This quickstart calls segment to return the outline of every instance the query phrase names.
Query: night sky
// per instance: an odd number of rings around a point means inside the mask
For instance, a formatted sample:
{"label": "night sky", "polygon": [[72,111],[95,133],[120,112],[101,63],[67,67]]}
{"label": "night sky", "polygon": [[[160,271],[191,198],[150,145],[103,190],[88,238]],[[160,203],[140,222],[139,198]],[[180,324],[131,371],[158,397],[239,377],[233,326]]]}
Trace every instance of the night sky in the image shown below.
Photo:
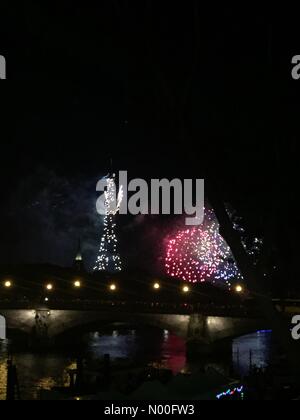
{"label": "night sky", "polygon": [[[291,80],[291,58],[300,52],[300,37],[291,17],[274,9],[219,6],[206,11],[200,2],[152,2],[105,1],[83,7],[83,3],[67,1],[49,5],[39,4],[29,1],[22,5],[6,0],[1,2],[0,21],[0,54],[5,55],[8,63],[8,81],[1,81],[1,154],[0,263],[45,262],[62,265],[70,265],[76,249],[78,237],[82,238],[85,256],[89,267],[94,262],[99,244],[102,222],[95,210],[97,180],[109,171],[111,157],[115,170],[128,170],[130,177],[206,178],[243,218],[249,234],[266,236],[266,222],[272,218],[272,228],[268,230],[268,240],[282,270],[292,279],[297,272],[296,255],[296,236],[297,146],[300,96],[300,82]],[[120,245],[123,257],[129,267],[137,265],[153,270],[158,270],[164,236],[171,232],[178,220],[150,217],[123,217],[119,222]]]}

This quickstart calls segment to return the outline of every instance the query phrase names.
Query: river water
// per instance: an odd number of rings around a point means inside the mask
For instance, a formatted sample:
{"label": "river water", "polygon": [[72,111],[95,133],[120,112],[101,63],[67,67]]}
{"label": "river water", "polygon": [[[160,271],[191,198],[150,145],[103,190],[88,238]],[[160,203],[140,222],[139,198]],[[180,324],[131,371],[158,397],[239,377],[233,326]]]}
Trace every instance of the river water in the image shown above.
{"label": "river water", "polygon": [[[112,359],[127,358],[144,365],[151,363],[158,363],[171,370],[175,373],[197,370],[197,365],[191,365],[187,363],[185,342],[167,331],[153,330],[121,330],[115,329],[104,333],[96,332],[85,335],[83,345],[78,353],[83,353],[87,359],[99,359],[105,354],[110,354]],[[26,400],[39,399],[39,389],[50,389],[54,386],[68,385],[68,377],[66,373],[66,369],[74,367],[76,359],[74,349],[66,348],[57,354],[38,354],[17,351],[14,355],[14,362],[17,366],[22,398]],[[216,369],[225,370],[232,364],[241,374],[248,374],[250,364],[264,367],[271,358],[271,332],[263,331],[236,339],[232,344],[232,360],[210,362]],[[0,347],[0,400],[5,399],[6,381],[6,363],[10,344],[1,342]]]}

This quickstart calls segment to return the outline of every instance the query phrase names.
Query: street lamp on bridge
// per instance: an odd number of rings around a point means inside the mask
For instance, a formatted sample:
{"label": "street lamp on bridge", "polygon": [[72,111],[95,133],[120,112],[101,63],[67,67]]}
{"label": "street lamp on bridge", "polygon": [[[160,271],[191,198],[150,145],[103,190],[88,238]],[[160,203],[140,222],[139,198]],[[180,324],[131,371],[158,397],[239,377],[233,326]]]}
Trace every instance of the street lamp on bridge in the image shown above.
{"label": "street lamp on bridge", "polygon": [[11,288],[12,286],[12,282],[9,280],[8,280],[4,282],[4,287],[7,288]]}
{"label": "street lamp on bridge", "polygon": [[81,288],[81,282],[78,280],[77,279],[74,283],[74,287],[77,288]]}
{"label": "street lamp on bridge", "polygon": [[190,292],[190,290],[189,286],[183,286],[182,291],[184,291],[182,292],[186,294]]}
{"label": "street lamp on bridge", "polygon": [[236,293],[241,294],[244,292],[244,287],[242,285],[238,284],[239,285],[236,285],[235,289]]}

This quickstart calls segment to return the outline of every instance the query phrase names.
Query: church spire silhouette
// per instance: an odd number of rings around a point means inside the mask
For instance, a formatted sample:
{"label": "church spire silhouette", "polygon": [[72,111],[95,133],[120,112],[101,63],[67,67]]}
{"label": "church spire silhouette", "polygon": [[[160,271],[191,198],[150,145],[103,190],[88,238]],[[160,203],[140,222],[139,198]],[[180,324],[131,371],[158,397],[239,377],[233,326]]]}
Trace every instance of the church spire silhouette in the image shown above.
{"label": "church spire silhouette", "polygon": [[78,242],[78,246],[76,256],[73,264],[73,268],[77,271],[81,272],[85,271],[85,269],[83,257],[81,242],[81,239],[79,239]]}

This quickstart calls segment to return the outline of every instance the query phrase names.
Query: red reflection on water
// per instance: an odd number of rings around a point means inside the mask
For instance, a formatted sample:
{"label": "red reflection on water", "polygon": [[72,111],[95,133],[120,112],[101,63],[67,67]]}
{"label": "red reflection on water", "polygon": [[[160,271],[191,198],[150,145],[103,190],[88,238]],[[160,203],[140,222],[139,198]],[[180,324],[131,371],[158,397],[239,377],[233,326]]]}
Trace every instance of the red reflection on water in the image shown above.
{"label": "red reflection on water", "polygon": [[179,337],[169,333],[165,333],[164,341],[162,348],[162,354],[165,367],[171,370],[176,374],[182,371],[186,366],[187,361],[186,358],[186,345],[184,340]]}

